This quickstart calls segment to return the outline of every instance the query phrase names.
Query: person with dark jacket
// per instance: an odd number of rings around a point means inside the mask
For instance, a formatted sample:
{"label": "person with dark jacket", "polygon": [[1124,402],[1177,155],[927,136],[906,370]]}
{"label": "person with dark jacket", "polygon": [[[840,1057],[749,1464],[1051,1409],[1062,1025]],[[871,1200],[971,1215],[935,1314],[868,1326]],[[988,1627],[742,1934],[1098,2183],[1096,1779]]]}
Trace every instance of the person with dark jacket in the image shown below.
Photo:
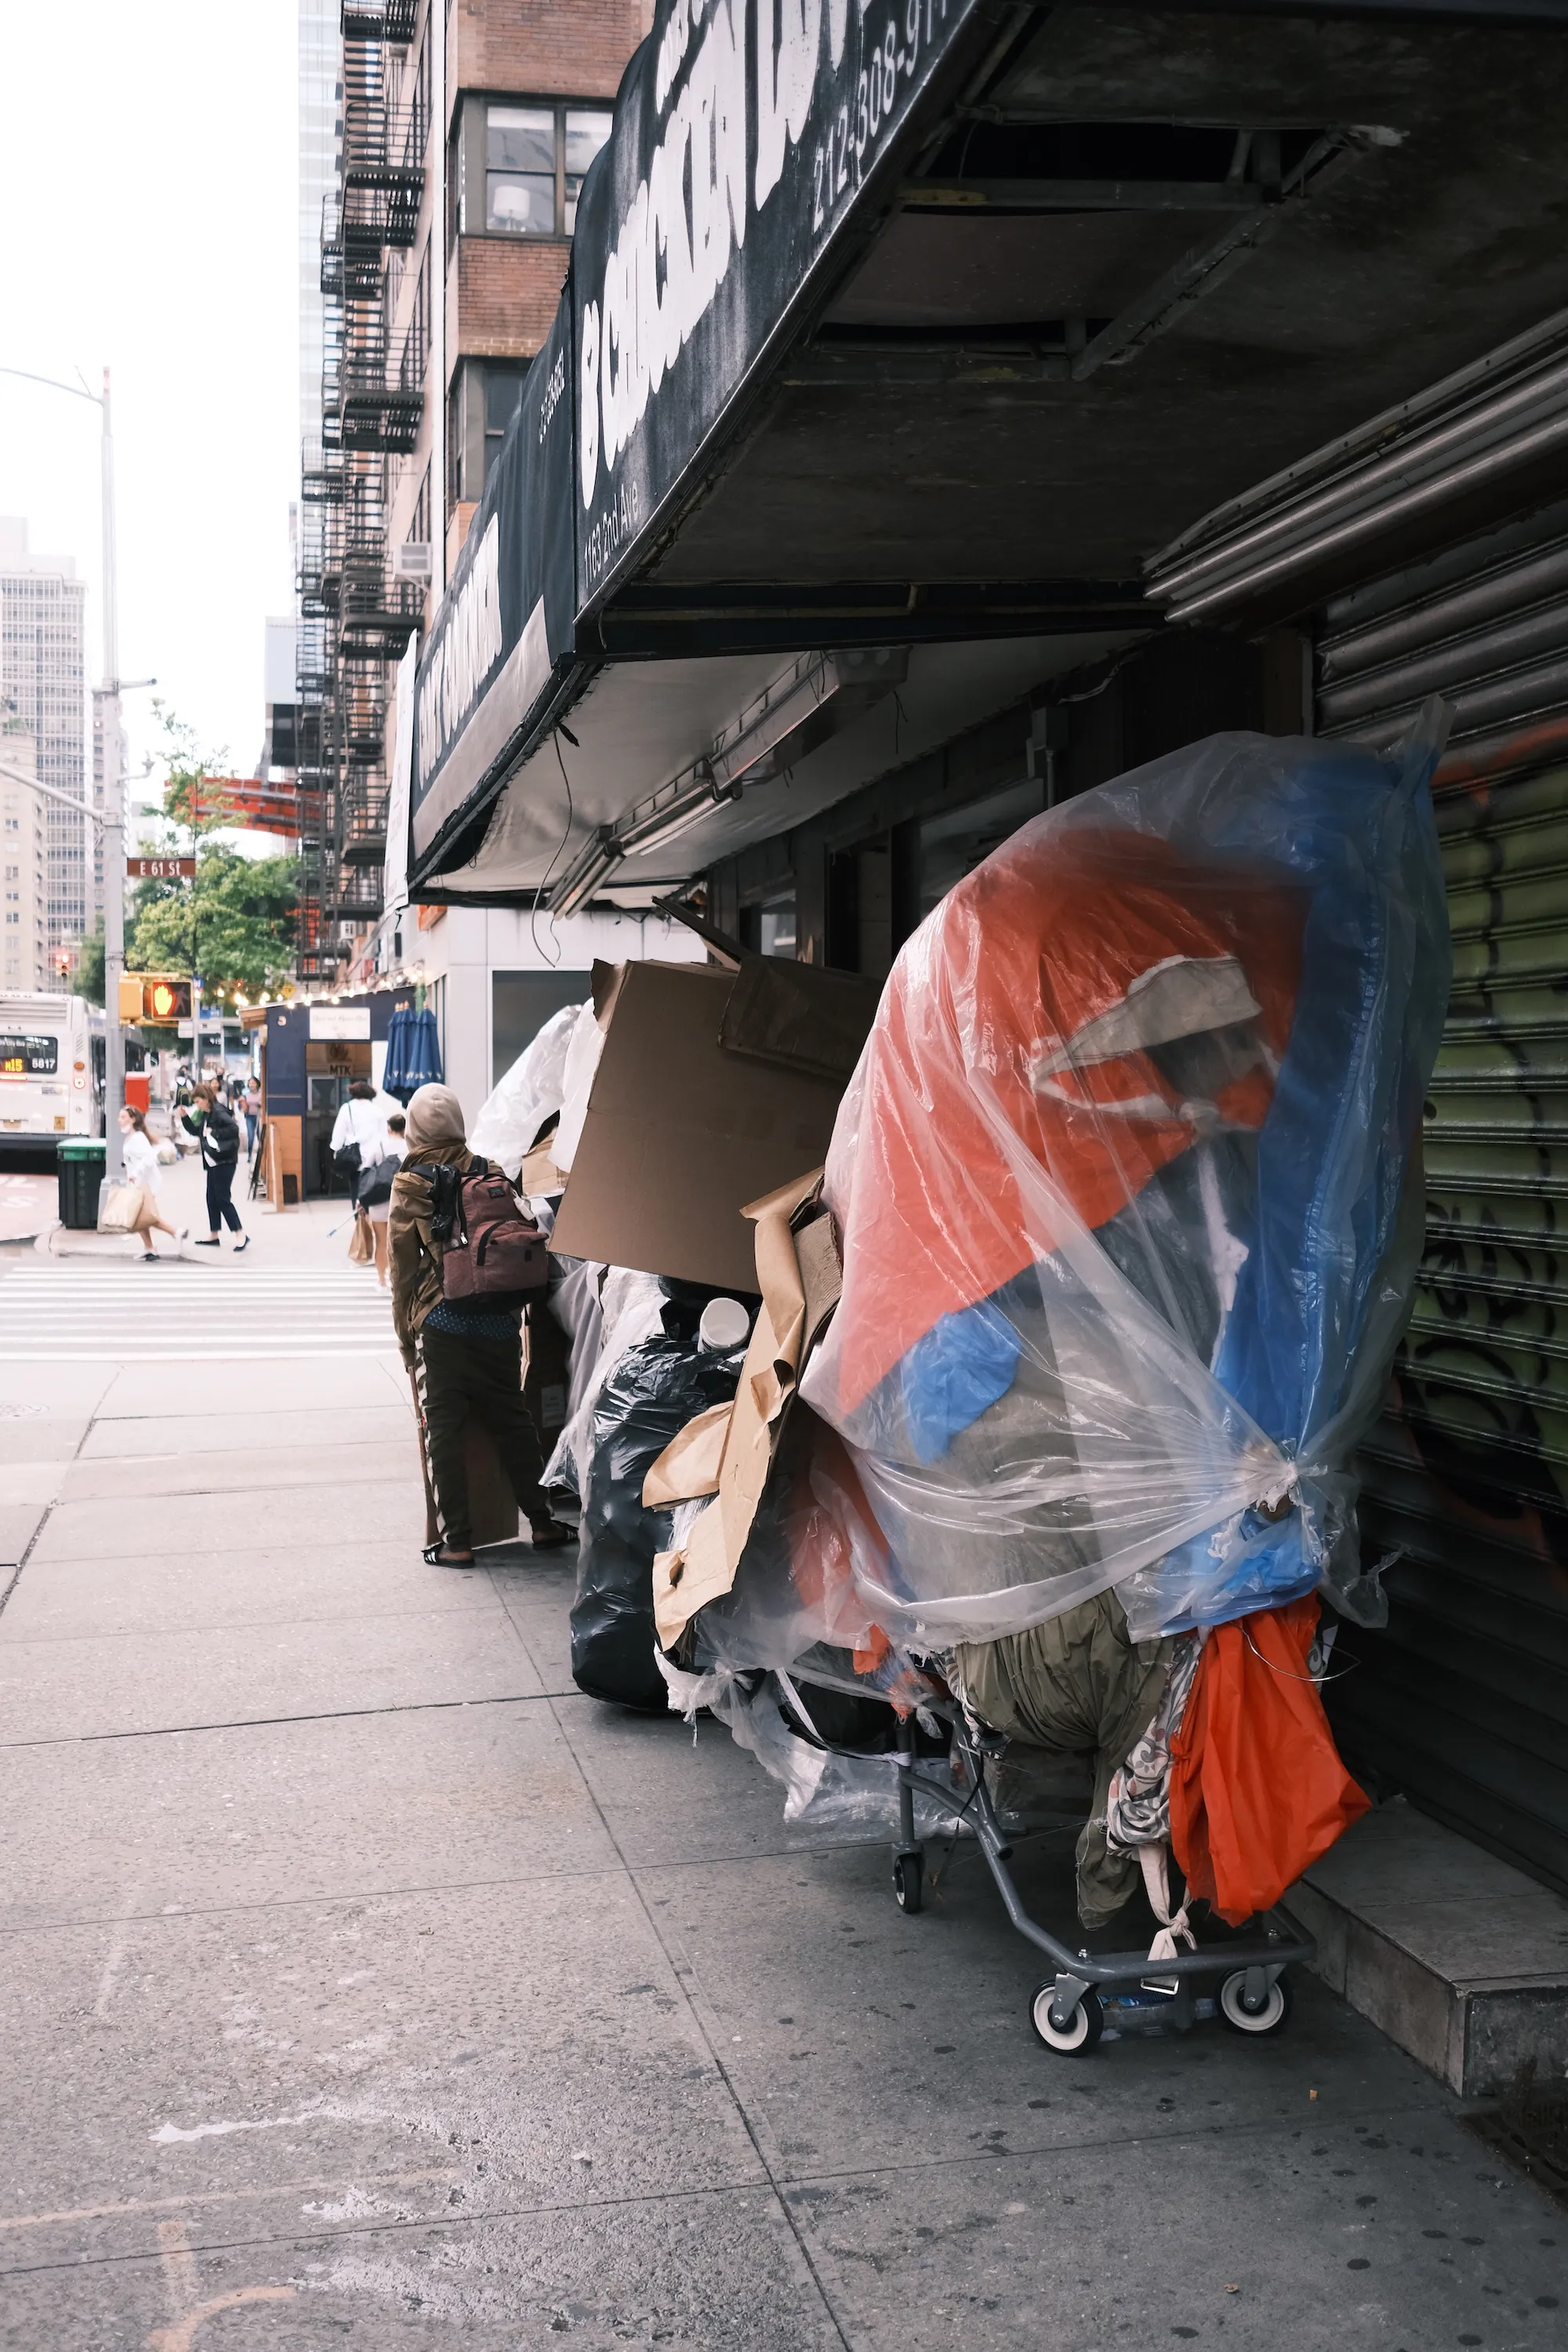
{"label": "person with dark jacket", "polygon": [[186,1131],[199,1139],[206,1184],[206,1202],[210,1231],[209,1236],[197,1238],[195,1246],[220,1246],[220,1219],[239,1237],[233,1254],[240,1254],[249,1245],[230,1195],[239,1152],[239,1127],[216,1087],[204,1080],[194,1088],[194,1110],[180,1113]]}
{"label": "person with dark jacket", "polygon": [[497,1295],[471,1304],[447,1300],[442,1279],[443,1243],[434,1234],[435,1170],[452,1167],[460,1176],[485,1165],[467,1148],[461,1106],[445,1086],[427,1084],[414,1092],[405,1116],[408,1150],[393,1182],[388,1221],[394,1325],[405,1364],[414,1377],[428,1469],[445,1537],[424,1555],[433,1564],[472,1566],[473,1557],[464,1430],[471,1412],[489,1429],[537,1549],[558,1549],[573,1540],[570,1530],[553,1521],[542,1486],[540,1439],[521,1394],[521,1296]]}

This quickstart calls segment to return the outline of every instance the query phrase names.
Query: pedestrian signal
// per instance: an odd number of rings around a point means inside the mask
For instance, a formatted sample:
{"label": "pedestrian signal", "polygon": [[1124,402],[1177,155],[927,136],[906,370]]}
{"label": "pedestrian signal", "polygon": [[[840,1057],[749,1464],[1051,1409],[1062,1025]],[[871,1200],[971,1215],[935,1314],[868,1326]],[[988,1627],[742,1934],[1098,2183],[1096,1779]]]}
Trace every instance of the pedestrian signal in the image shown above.
{"label": "pedestrian signal", "polygon": [[168,1025],[192,1017],[191,983],[189,980],[143,977],[142,982],[142,1019],[157,1025]]}

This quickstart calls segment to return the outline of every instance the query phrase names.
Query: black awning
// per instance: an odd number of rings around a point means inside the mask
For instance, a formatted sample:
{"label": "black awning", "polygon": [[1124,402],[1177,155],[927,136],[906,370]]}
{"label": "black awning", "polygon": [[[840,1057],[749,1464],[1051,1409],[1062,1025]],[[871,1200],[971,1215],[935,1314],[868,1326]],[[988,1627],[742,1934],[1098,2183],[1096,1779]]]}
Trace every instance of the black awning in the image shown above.
{"label": "black awning", "polygon": [[411,791],[411,873],[419,873],[486,801],[526,742],[530,720],[571,676],[575,596],[572,530],[572,421],[570,397],[570,315],[563,302],[525,382],[521,404],[500,451],[459,559],[420,656],[416,688]]}
{"label": "black awning", "polygon": [[[1566,5],[1509,10],[1381,5],[1094,5],[999,11],[951,0],[658,0],[653,32],[626,69],[611,140],[586,179],[552,368],[563,352],[573,455],[564,520],[558,457],[528,513],[554,579],[571,570],[572,624],[500,704],[475,707],[416,826],[416,881],[471,860],[499,790],[529,804],[491,828],[491,840],[584,840],[545,733],[591,688],[630,712],[657,664],[801,656],[1156,625],[1139,587],[1147,560],[1213,510],[1568,305]],[[710,756],[694,719],[666,782]],[[593,824],[629,820],[638,796],[626,796]],[[700,852],[714,828],[694,825],[682,855]]]}

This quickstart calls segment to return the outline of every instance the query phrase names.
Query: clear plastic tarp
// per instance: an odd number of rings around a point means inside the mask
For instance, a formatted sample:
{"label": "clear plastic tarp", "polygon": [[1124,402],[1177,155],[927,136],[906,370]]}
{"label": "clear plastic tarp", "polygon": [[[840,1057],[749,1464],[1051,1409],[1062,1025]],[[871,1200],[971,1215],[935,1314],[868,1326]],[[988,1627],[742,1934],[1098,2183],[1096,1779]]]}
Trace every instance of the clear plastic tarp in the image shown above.
{"label": "clear plastic tarp", "polygon": [[584,1007],[571,1005],[560,1009],[545,1022],[523,1053],[505,1073],[475,1118],[468,1139],[471,1150],[499,1162],[514,1181],[543,1124],[562,1110],[569,1049]]}
{"label": "clear plastic tarp", "polygon": [[1448,991],[1448,929],[1429,787],[1443,726],[1436,706],[1395,751],[1303,739],[1219,735],[1033,819],[946,897],[900,954],[836,1128],[825,1191],[844,1240],[843,1298],[800,1394],[844,1438],[876,1535],[853,1541],[838,1614],[855,1645],[867,1621],[895,1643],[934,1650],[1018,1633],[1116,1586],[1135,1641],[1228,1620],[1323,1587],[1349,1614],[1374,1620],[1380,1598],[1357,1557],[1352,1453],[1380,1402],[1419,1250],[1418,1135]]}

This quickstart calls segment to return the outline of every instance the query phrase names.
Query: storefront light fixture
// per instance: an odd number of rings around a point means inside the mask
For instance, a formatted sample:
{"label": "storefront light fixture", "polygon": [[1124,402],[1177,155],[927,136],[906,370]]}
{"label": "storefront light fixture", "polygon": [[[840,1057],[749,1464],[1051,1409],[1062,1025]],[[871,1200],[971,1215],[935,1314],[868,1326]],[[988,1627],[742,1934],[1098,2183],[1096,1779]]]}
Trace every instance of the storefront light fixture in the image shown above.
{"label": "storefront light fixture", "polygon": [[546,910],[554,916],[568,916],[577,911],[622,861],[623,853],[616,845],[613,827],[601,826],[591,835],[574,862],[544,896]]}
{"label": "storefront light fixture", "polygon": [[784,774],[847,721],[891,695],[908,677],[908,647],[880,647],[802,654],[746,706],[715,740],[710,751],[613,824],[601,825],[586,841],[573,863],[545,894],[543,904],[552,916],[569,916],[581,908],[626,859],[666,848],[726,801],[739,800],[747,784],[764,782]]}

